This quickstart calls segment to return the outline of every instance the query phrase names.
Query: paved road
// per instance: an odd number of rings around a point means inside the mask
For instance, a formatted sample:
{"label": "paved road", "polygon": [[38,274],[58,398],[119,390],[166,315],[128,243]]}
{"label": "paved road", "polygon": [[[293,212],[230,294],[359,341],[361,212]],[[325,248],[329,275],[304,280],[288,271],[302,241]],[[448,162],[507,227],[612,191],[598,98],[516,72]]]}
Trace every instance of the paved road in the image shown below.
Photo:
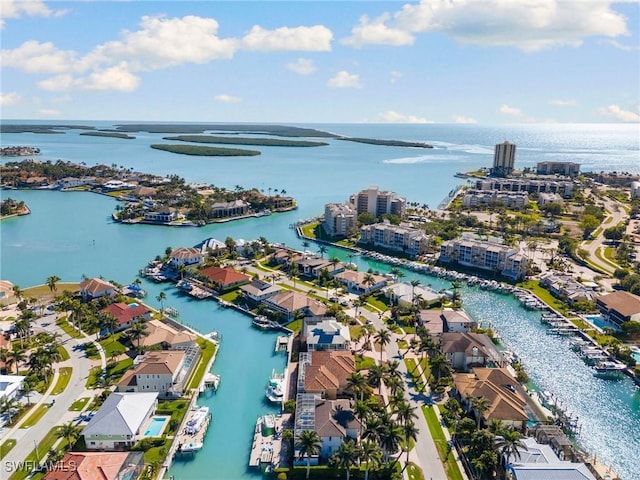
{"label": "paved road", "polygon": [[601,248],[606,240],[603,234],[604,229],[616,226],[620,223],[628,216],[626,212],[619,202],[607,198],[604,202],[608,214],[607,216],[602,224],[603,229],[596,238],[590,241],[583,242],[580,247],[588,252],[591,262],[612,275],[616,269],[611,264],[600,259],[597,255],[598,250]]}
{"label": "paved road", "polygon": [[[85,385],[92,364],[79,346],[89,339],[73,339],[55,325],[55,315],[50,315],[37,320],[34,325],[34,330],[42,329],[51,332],[56,332],[60,333],[61,343],[71,356],[69,360],[56,364],[56,368],[68,366],[72,367],[72,374],[68,385],[64,392],[56,396],[45,395],[38,401],[38,405],[33,407],[33,412],[39,405],[49,403],[55,399],[55,404],[50,407],[45,415],[34,426],[24,429],[14,427],[7,432],[5,431],[1,441],[5,441],[11,438],[17,440],[17,444],[13,448],[1,462],[0,478],[8,478],[8,472],[9,466],[25,459],[28,454],[34,449],[36,444],[46,435],[53,426],[76,420],[79,412],[70,412],[68,409],[75,400],[87,396],[92,397],[95,392],[86,390]],[[45,452],[39,452],[42,458]]]}

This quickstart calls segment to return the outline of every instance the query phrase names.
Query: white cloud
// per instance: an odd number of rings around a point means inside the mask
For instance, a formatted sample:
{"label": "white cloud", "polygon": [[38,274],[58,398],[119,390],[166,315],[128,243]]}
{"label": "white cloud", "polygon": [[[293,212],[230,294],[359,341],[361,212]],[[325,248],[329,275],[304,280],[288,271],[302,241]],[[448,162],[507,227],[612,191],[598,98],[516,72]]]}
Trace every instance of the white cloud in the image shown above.
{"label": "white cloud", "polygon": [[36,17],[58,17],[66,14],[69,10],[52,10],[41,0],[18,1],[14,0],[1,0],[0,17],[0,29],[3,29],[8,18],[15,19],[25,16]]}
{"label": "white cloud", "polygon": [[576,100],[568,99],[555,99],[550,101],[550,104],[553,105],[563,107],[575,107],[579,105],[577,101]]}
{"label": "white cloud", "polygon": [[1,62],[3,67],[12,67],[28,73],[60,73],[72,71],[78,62],[77,52],[70,50],[59,50],[52,42],[41,43],[34,40],[29,40],[13,50],[2,50],[1,55]]}
{"label": "white cloud", "polygon": [[391,71],[391,78],[390,82],[392,83],[396,83],[399,79],[403,77],[404,75],[402,72],[398,71]]}
{"label": "white cloud", "polygon": [[341,43],[359,48],[366,45],[375,44],[380,45],[403,46],[412,45],[415,39],[413,35],[405,30],[391,27],[386,24],[390,17],[390,15],[386,13],[370,21],[369,16],[363,15],[360,19],[360,24],[352,28],[352,35],[342,40]]}
{"label": "white cloud", "polygon": [[610,39],[605,42],[617,49],[625,51],[636,51],[640,50],[640,46],[638,45],[627,45],[620,42],[619,41]]}
{"label": "white cloud", "polygon": [[272,30],[267,30],[255,24],[246,36],[241,39],[241,45],[243,49],[259,51],[330,51],[333,34],[331,30],[322,25],[293,27],[282,27]]}
{"label": "white cloud", "polygon": [[407,115],[399,113],[395,111],[389,110],[378,115],[378,120],[384,123],[416,123],[421,124],[430,123],[434,123],[434,122],[425,118],[412,115]]}
{"label": "white cloud", "polygon": [[59,95],[61,96],[51,98],[51,103],[58,104],[62,104],[71,102],[74,98],[70,95],[67,94],[63,95]]}
{"label": "white cloud", "polygon": [[406,4],[392,15],[384,14],[372,21],[365,17],[360,20],[360,24],[352,29],[352,35],[345,42],[356,46],[384,43],[394,45],[410,45],[415,34],[426,32],[440,33],[451,37],[460,42],[488,46],[512,46],[527,51],[536,51],[557,46],[580,46],[586,37],[599,36],[612,38],[628,34],[626,17],[610,8],[615,0],[570,1],[558,0],[538,0],[516,1],[499,0],[489,1],[465,0],[422,0],[416,4]]}
{"label": "white cloud", "polygon": [[43,108],[44,109],[39,109],[36,113],[37,118],[38,117],[60,117],[62,112],[58,111],[60,110]]}
{"label": "white cloud", "polygon": [[95,71],[88,76],[75,78],[69,74],[58,75],[38,82],[38,87],[44,90],[53,91],[82,90],[96,90],[103,91],[110,90],[115,91],[130,92],[136,90],[140,83],[140,78],[135,75],[128,70],[128,66],[124,62],[118,65],[101,70]]}
{"label": "white cloud", "polygon": [[344,70],[339,72],[327,82],[326,86],[333,88],[362,88],[362,83],[361,83],[359,75],[355,74],[351,74]]}
{"label": "white cloud", "polygon": [[[512,117],[519,121],[529,123],[536,122],[536,119],[532,117],[527,115],[519,108],[510,106],[506,104],[504,104],[499,107],[498,112],[504,115]],[[554,120],[550,119],[544,121],[550,123]]]}
{"label": "white cloud", "polygon": [[454,116],[454,122],[458,124],[473,124],[477,123],[477,120],[471,117],[456,115],[458,116]]}
{"label": "white cloud", "polygon": [[300,58],[295,61],[286,64],[286,68],[300,75],[309,75],[315,72],[317,69],[312,59]]}
{"label": "white cloud", "polygon": [[18,93],[14,92],[10,92],[8,93],[0,93],[0,106],[9,106],[18,104],[23,99]]}
{"label": "white cloud", "polygon": [[213,100],[217,102],[224,103],[238,103],[242,101],[243,100],[239,97],[234,96],[226,94],[221,94],[214,97]]}
{"label": "white cloud", "polygon": [[598,111],[599,114],[603,116],[610,117],[622,122],[640,122],[640,115],[630,110],[626,110],[622,109],[619,105],[613,104],[605,108],[600,108]]}

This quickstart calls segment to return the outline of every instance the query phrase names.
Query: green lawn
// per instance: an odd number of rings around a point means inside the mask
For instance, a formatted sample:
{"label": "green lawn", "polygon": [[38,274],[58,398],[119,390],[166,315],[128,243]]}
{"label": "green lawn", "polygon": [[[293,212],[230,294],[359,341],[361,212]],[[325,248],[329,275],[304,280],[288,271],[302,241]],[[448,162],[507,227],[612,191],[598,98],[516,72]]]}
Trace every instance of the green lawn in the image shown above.
{"label": "green lawn", "polygon": [[[119,355],[128,351],[129,348],[121,342],[121,338],[125,332],[118,332],[104,339],[99,341],[99,342],[103,349],[106,357],[108,359],[112,357],[112,355]],[[99,354],[97,359],[100,359]]]}
{"label": "green lawn", "polygon": [[61,359],[61,361],[65,361],[70,359],[70,356],[67,350],[62,346],[58,346],[58,351],[60,355]]}
{"label": "green lawn", "polygon": [[167,430],[165,430],[165,434],[171,434],[175,433],[171,429],[173,423],[179,426],[187,412],[188,401],[179,399],[180,400],[168,401],[160,401],[156,410],[156,414],[165,415],[170,415],[171,417]]}
{"label": "green lawn", "polygon": [[226,301],[231,303],[235,303],[235,300],[239,297],[241,292],[238,288],[234,290],[230,291],[219,296],[219,298]]}
{"label": "green lawn", "polygon": [[216,345],[209,341],[198,337],[197,342],[200,347],[201,354],[199,360],[198,366],[194,371],[187,385],[187,390],[197,388],[199,387],[200,383],[206,372],[208,365],[216,350]]}
{"label": "green lawn", "polygon": [[0,445],[0,459],[4,458],[11,450],[16,444],[18,442],[14,439],[8,439]]}
{"label": "green lawn", "polygon": [[169,449],[172,440],[165,440],[164,445],[157,447],[153,447],[148,450],[144,453],[144,460],[146,464],[151,464],[155,462],[163,462]]}
{"label": "green lawn", "polygon": [[425,387],[424,383],[420,374],[420,372],[417,367],[417,363],[415,359],[409,358],[405,358],[404,361],[408,372],[411,376],[414,384],[414,389],[419,392],[424,391]]}
{"label": "green lawn", "polygon": [[57,395],[63,392],[67,386],[70,380],[72,373],[72,367],[63,367],[59,369],[59,374],[58,379],[52,391],[51,390],[51,395]]}
{"label": "green lawn", "polygon": [[424,480],[424,476],[422,470],[417,465],[412,462],[409,462],[407,466],[407,475],[408,473],[409,480]]}
{"label": "green lawn", "polygon": [[373,366],[375,365],[375,360],[372,358],[367,356],[357,355],[356,355],[355,359],[356,365],[355,363],[356,369],[357,371],[362,370],[367,370]]}
{"label": "green lawn", "polygon": [[295,333],[301,332],[303,320],[302,319],[298,319],[286,324],[286,327],[293,331]]}
{"label": "green lawn", "polygon": [[66,317],[62,317],[56,321],[56,325],[58,326],[66,333],[71,337],[76,339],[83,338],[83,335],[74,328],[67,322]]}
{"label": "green lawn", "polygon": [[428,425],[432,437],[439,453],[439,456],[441,460],[446,458],[446,462],[443,463],[448,480],[464,480],[458,466],[452,453],[448,451],[447,442],[442,429],[435,412],[431,406],[423,405],[422,410]]}
{"label": "green lawn", "polygon": [[[45,452],[46,452],[55,444],[58,439],[56,435],[59,427],[53,427],[45,436],[37,446],[37,448],[32,450],[25,459],[25,463],[28,465],[33,465],[37,460],[42,458]],[[30,471],[29,469],[22,469],[14,472],[9,478],[9,480],[23,480],[29,475]],[[62,445],[66,444],[66,440],[62,440]]]}
{"label": "green lawn", "polygon": [[371,295],[367,297],[367,303],[372,306],[381,311],[387,310],[388,309],[388,305],[373,295]]}
{"label": "green lawn", "polygon": [[301,227],[301,231],[304,236],[315,239],[316,237],[316,227],[320,226],[319,222],[314,222],[305,225]]}
{"label": "green lawn", "polygon": [[562,313],[566,313],[568,309],[568,306],[558,299],[553,296],[549,291],[539,285],[539,280],[529,280],[522,283],[521,286],[526,289],[530,291],[539,297],[543,302]]}
{"label": "green lawn", "polygon": [[69,407],[69,411],[82,411],[82,410],[89,400],[89,398],[87,397],[83,397],[73,402],[71,406]]}
{"label": "green lawn", "polygon": [[[117,383],[127,370],[133,366],[133,359],[127,358],[115,364],[108,364],[106,373],[108,378],[114,383]],[[100,376],[102,372],[102,367],[93,367],[90,372],[86,384],[86,388],[96,388]]]}
{"label": "green lawn", "polygon": [[43,404],[38,407],[34,410],[31,413],[26,420],[21,426],[20,428],[25,429],[35,425],[46,413],[50,409],[50,404],[46,403],[48,404]]}

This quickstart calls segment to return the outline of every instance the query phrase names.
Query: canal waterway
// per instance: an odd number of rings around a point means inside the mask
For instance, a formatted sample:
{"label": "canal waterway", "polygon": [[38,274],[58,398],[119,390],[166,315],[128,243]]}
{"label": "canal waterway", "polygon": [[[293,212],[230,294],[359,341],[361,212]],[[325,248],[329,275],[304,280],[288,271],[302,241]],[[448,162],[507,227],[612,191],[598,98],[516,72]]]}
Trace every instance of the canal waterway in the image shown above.
{"label": "canal waterway", "polygon": [[[313,149],[271,149],[252,159],[208,159],[177,156],[147,148],[160,137],[144,133],[139,139],[128,141],[76,135],[3,135],[2,145],[31,145],[42,149],[44,159],[120,165],[159,174],[177,173],[190,181],[284,190],[301,203],[298,211],[198,228],[167,228],[141,225],[131,226],[114,223],[110,217],[116,203],[110,198],[94,194],[35,191],[2,191],[0,195],[26,201],[33,214],[3,221],[0,225],[0,277],[23,287],[44,283],[48,276],[57,275],[64,281],[79,281],[82,275],[98,276],[124,283],[131,282],[147,261],[164,252],[166,247],[192,246],[208,237],[253,239],[261,236],[296,247],[302,246],[290,225],[297,220],[321,214],[325,202],[346,200],[348,195],[371,184],[397,191],[411,200],[434,206],[458,183],[453,173],[491,165],[492,145],[505,140],[517,142],[520,165],[532,165],[539,160],[557,159],[579,161],[591,170],[639,171],[638,145],[631,126],[520,127],[335,125],[317,127],[359,137],[428,141],[437,145],[433,151],[364,145],[334,140],[329,147]],[[465,307],[475,319],[492,324],[506,345],[522,359],[530,376],[539,388],[551,391],[581,424],[578,442],[628,480],[640,478],[636,455],[640,445],[640,399],[635,387],[626,379],[617,383],[600,380],[569,350],[566,339],[546,335],[537,313],[524,310],[514,298],[467,287],[462,292]],[[276,335],[252,329],[248,318],[231,309],[221,309],[213,301],[197,301],[177,293],[170,286],[145,283],[144,288],[149,290],[148,304],[159,306],[155,298],[161,289],[168,295],[165,304],[179,309],[180,319],[205,333],[217,329],[222,335],[222,344],[213,371],[223,376],[218,394],[205,393],[200,402],[211,407],[213,417],[203,450],[190,461],[176,462],[169,473],[177,479],[242,479],[256,476],[246,466],[256,417],[274,409],[264,401],[264,386],[273,368],[283,369],[285,356],[272,353]],[[436,289],[451,287],[442,279],[407,271],[405,279],[417,278]],[[389,270],[390,266],[360,257],[351,257],[362,269]],[[329,254],[348,259],[345,251],[331,248]]]}

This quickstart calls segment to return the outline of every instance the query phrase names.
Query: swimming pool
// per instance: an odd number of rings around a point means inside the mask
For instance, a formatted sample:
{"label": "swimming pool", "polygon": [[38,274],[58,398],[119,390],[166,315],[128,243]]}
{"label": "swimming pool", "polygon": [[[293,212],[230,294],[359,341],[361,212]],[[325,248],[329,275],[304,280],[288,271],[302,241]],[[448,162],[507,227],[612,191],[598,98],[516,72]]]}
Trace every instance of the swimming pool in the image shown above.
{"label": "swimming pool", "polygon": [[169,417],[163,416],[154,416],[151,421],[146,430],[143,437],[156,437],[160,436]]}
{"label": "swimming pool", "polygon": [[607,328],[611,328],[615,330],[620,330],[617,326],[611,323],[606,321],[602,315],[584,315],[585,320],[596,327],[601,330],[606,327]]}

